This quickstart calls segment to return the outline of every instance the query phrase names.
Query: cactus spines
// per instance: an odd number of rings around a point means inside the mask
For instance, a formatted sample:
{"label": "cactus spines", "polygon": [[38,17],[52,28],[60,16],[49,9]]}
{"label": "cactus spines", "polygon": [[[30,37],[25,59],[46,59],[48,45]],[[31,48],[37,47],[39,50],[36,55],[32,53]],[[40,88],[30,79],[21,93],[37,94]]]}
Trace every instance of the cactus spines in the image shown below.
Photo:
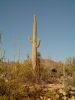
{"label": "cactus spines", "polygon": [[39,48],[40,44],[40,40],[39,38],[37,42],[37,29],[36,16],[34,16],[33,27],[33,32],[32,37],[29,38],[29,40],[32,44],[32,63],[33,69],[34,71],[37,64],[37,48]]}

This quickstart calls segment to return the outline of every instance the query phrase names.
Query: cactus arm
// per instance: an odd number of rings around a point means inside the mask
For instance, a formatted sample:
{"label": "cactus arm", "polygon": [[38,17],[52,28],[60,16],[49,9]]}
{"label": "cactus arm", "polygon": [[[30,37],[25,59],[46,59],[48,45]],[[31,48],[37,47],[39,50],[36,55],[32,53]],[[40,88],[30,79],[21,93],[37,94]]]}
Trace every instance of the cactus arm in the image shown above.
{"label": "cactus arm", "polygon": [[39,48],[40,44],[40,40],[41,41],[39,37],[36,47],[37,48]]}
{"label": "cactus arm", "polygon": [[28,39],[32,44],[32,37],[28,37]]}

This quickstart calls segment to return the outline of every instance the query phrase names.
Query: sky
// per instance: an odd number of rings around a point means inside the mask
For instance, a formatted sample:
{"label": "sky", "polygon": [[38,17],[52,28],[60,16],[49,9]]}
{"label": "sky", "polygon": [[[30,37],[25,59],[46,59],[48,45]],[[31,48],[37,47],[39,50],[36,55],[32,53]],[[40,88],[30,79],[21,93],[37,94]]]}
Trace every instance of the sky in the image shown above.
{"label": "sky", "polygon": [[42,58],[51,59],[55,60],[56,61],[60,61],[64,60],[69,57],[75,57],[75,0],[0,0],[0,33],[2,33],[2,44],[0,44],[1,48],[3,48],[5,51],[5,58],[8,60],[12,60],[10,61],[17,60],[18,58],[18,51],[20,47],[20,58],[22,61],[26,59],[27,55],[30,55],[31,58],[32,44],[28,41],[28,37],[32,36],[33,20],[33,16],[36,15],[37,21],[37,40],[40,36],[41,41],[40,48],[39,46],[38,50],[41,54]]}

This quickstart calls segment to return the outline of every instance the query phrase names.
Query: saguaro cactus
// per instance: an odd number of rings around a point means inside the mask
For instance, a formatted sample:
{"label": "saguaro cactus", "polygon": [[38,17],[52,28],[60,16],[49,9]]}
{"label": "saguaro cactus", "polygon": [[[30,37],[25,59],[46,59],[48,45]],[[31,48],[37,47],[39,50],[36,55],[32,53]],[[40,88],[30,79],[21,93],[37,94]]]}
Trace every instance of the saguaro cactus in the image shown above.
{"label": "saguaro cactus", "polygon": [[37,27],[36,16],[34,16],[33,28],[33,32],[32,37],[29,38],[31,39],[29,39],[32,44],[32,64],[34,71],[37,64],[37,49],[40,45],[40,40],[39,38],[37,42]]}

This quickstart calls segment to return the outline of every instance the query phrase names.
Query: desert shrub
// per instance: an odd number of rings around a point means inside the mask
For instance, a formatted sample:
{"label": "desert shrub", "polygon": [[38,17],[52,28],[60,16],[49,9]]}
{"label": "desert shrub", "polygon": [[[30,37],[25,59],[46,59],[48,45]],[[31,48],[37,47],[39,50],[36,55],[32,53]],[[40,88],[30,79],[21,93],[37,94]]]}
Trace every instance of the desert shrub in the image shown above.
{"label": "desert shrub", "polygon": [[24,84],[20,82],[17,82],[17,80],[10,80],[7,84],[7,88],[6,93],[7,97],[12,98],[14,98],[9,100],[20,100],[27,96],[28,96],[28,91]]}
{"label": "desert shrub", "polygon": [[[0,79],[0,95],[3,96],[1,95],[5,96],[4,95],[8,97],[9,98],[11,99],[9,100],[20,100],[24,98],[26,97],[24,96],[28,95],[28,92],[26,86],[25,88],[26,83],[27,85],[33,82],[34,80],[34,76],[31,64],[27,62],[23,64],[18,63],[10,64],[9,63],[6,69],[6,73],[5,76]],[[4,76],[4,72],[1,70],[1,76],[3,74]]]}
{"label": "desert shrub", "polygon": [[[0,96],[0,100],[8,100],[7,96],[3,95],[5,96]],[[11,100],[12,100],[12,99],[11,98]]]}
{"label": "desert shrub", "polygon": [[0,76],[2,74],[3,70],[2,66],[0,64]]}
{"label": "desert shrub", "polygon": [[73,79],[73,81],[71,81],[72,85],[75,86],[75,57],[71,58],[71,57],[66,60],[66,65],[69,70],[68,74],[70,72],[69,76],[73,77],[70,79]]}
{"label": "desert shrub", "polygon": [[26,63],[22,65],[18,68],[19,73],[18,74],[18,78],[22,81],[26,83],[29,83],[34,81],[34,75],[31,64],[27,63]]}
{"label": "desert shrub", "polygon": [[57,95],[55,91],[47,91],[45,95],[44,96],[44,100],[50,99],[53,100],[59,100]]}
{"label": "desert shrub", "polygon": [[6,91],[6,87],[5,80],[1,78],[0,79],[0,95],[5,95]]}

